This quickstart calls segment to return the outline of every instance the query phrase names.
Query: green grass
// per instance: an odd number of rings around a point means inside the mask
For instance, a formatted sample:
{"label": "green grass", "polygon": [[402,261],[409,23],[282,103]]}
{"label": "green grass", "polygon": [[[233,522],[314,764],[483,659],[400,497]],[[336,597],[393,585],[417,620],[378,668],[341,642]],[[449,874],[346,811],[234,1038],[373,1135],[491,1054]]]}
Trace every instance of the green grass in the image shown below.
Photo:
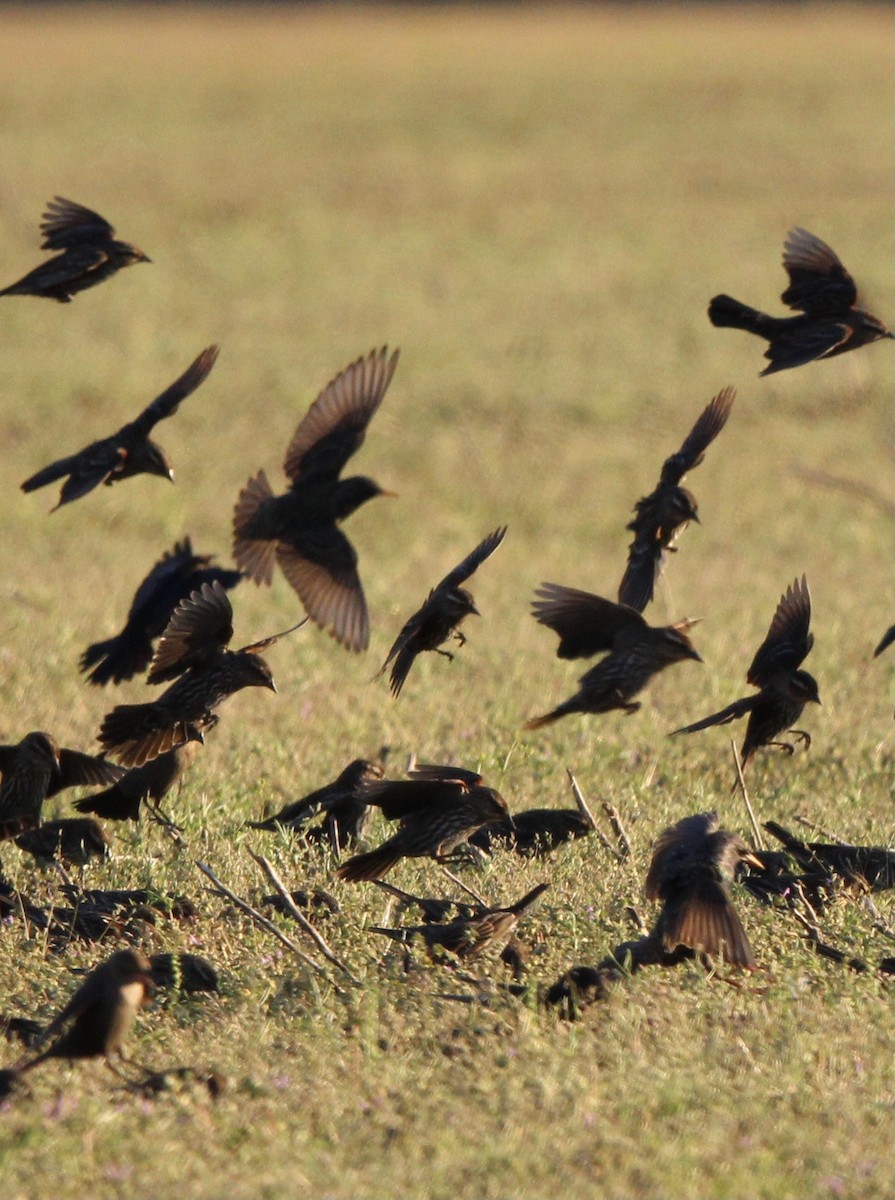
{"label": "green grass", "polygon": [[[716,806],[726,826],[749,832],[732,780],[728,729],[667,741],[666,731],[743,693],[745,670],[785,586],[804,570],[811,584],[817,644],[809,661],[824,703],[804,717],[816,740],[809,755],[759,760],[749,778],[758,815],[788,823],[802,813],[851,841],[891,840],[891,663],[869,655],[892,618],[892,357],[886,344],[760,381],[761,342],[708,326],[704,306],[717,290],[778,310],[782,237],[796,223],[829,240],[856,276],[871,310],[892,322],[891,17],[886,9],[808,5],[789,8],[428,11],[4,11],[0,106],[0,253],[5,284],[35,265],[40,206],[57,191],[96,208],[154,259],[65,306],[5,299],[0,314],[5,569],[1,581],[4,742],[37,727],[86,749],[111,703],[144,698],[139,681],[107,696],[85,686],[75,667],[84,645],[117,629],[147,566],[182,533],[227,557],[232,506],[243,481],[263,464],[275,483],[291,431],[320,387],[349,360],[384,342],[403,347],[398,372],[355,465],[401,495],[372,503],[349,522],[374,620],[370,654],[355,658],[308,629],[269,651],[281,695],[247,691],[231,701],[173,810],[186,829],[183,852],[150,826],[115,832],[115,861],[88,874],[92,886],[153,886],[194,895],[202,913],[192,926],[161,925],[146,936],[152,949],[194,949],[220,966],[221,997],[160,1002],[140,1019],[131,1047],[141,1061],[215,1065],[230,1082],[217,1106],[196,1092],[145,1102],[122,1096],[103,1067],[50,1065],[33,1076],[33,1096],[0,1113],[0,1159],[6,1200],[37,1196],[265,1196],[513,1198],[563,1194],[692,1198],[884,1197],[890,1194],[892,998],[874,975],[856,976],[813,955],[789,920],[737,895],[762,971],[737,990],[693,970],[639,975],[573,1028],[539,1012],[534,993],[573,963],[593,963],[630,933],[626,904],[653,918],[641,887],[655,835],[684,814]],[[489,897],[513,899],[544,878],[554,885],[522,934],[532,945],[532,999],[470,1006],[438,997],[465,987],[428,964],[411,975],[364,925],[384,918],[377,890],[333,882],[332,862],[242,824],[333,777],[350,758],[386,744],[398,769],[407,755],[479,766],[515,808],[569,804],[564,768],[572,765],[588,797],[615,803],[631,830],[634,860],[619,867],[590,839],[535,865],[505,858],[466,876]],[[661,675],[635,717],[571,718],[537,736],[519,733],[525,719],[571,694],[581,667],[554,658],[555,640],[527,615],[533,587],[546,578],[613,595],[624,566],[629,512],[712,395],[730,382],[740,390],[730,423],[690,481],[704,522],[683,535],[652,618],[704,617],[693,638],[706,660]],[[123,424],[213,340],[224,347],[214,375],[159,432],[179,483],[140,478],[47,516],[53,494],[19,495],[18,483],[49,460]],[[324,885],[343,905],[321,928],[365,986],[345,992],[309,978],[287,951],[205,891],[196,858],[253,901],[267,889],[247,851],[267,852],[291,887]],[[372,677],[400,625],[428,588],[490,529],[508,522],[509,537],[474,583],[479,610],[458,660],[421,659],[396,704]],[[113,948],[75,946],[56,958],[12,924],[0,940],[1,1011],[50,1016],[72,991],[71,966],[91,965]],[[295,620],[296,598],[280,577],[271,591],[236,591],[237,645]],[[823,918],[829,940],[872,961],[892,950],[857,903],[844,897]],[[6,875],[38,897],[56,888],[7,846],[0,853]],[[394,880],[430,894],[449,886],[434,865],[402,864]],[[868,485],[886,504],[805,478],[808,471]]]}

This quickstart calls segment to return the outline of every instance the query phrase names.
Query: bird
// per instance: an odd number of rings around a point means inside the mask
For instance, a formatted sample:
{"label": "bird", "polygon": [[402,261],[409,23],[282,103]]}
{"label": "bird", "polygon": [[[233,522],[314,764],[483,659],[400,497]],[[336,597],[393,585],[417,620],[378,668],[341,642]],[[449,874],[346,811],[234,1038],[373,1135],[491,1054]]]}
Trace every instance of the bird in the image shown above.
{"label": "bird", "polygon": [[76,293],[101,283],[122,268],[142,262],[152,262],[148,256],[132,244],[114,239],[114,228],[97,213],[70,200],[58,196],[49,202],[41,220],[42,249],[60,251],[56,256],[41,264],[15,283],[0,291],[0,295],[28,295],[53,299],[63,303],[69,303]]}
{"label": "bird", "polygon": [[580,691],[550,712],[527,722],[524,729],[537,730],[570,713],[602,713],[620,709],[631,715],[641,707],[633,698],[655,674],[674,663],[688,659],[703,662],[686,633],[697,620],[684,620],[670,626],[653,627],[634,609],[587,592],[546,582],[538,590],[531,608],[536,620],[556,632],[560,638],[557,654],[560,658],[584,657],[606,651],[608,655],[580,678]]}
{"label": "bird", "polygon": [[163,823],[171,824],[160,810],[160,803],[175,786],[182,783],[183,777],[197,756],[199,747],[197,741],[187,741],[140,765],[127,770],[108,790],[90,795],[74,803],[79,812],[92,814],[107,820],[139,820],[143,802],[154,802],[151,807],[161,815]]}
{"label": "bird", "polygon": [[802,869],[814,872],[820,870],[843,878],[847,883],[856,884],[865,891],[883,891],[895,887],[895,851],[884,847],[850,845],[838,843],[804,842],[778,823],[768,821],[763,823],[764,828],[785,846],[786,850]]}
{"label": "bird", "polygon": [[805,731],[792,728],[807,703],[821,704],[816,680],[806,671],[798,669],[812,647],[814,639],[809,630],[811,611],[810,595],[806,579],[803,575],[788,586],[781,598],[765,639],[756,653],[747,673],[747,682],[759,689],[758,693],[737,700],[722,710],[696,722],[672,731],[672,735],[695,732],[710,727],[729,723],[748,714],[749,719],[740,755],[743,771],[759,748],[778,747],[790,755],[795,751],[792,743],[775,740],[783,733],[790,731],[809,748],[812,737]]}
{"label": "bird", "polygon": [[618,601],[641,613],[653,599],[654,588],[663,567],[666,552],[675,550],[673,543],[679,531],[690,521],[699,521],[697,504],[691,492],[679,485],[684,475],[702,462],[706,450],[725,426],[736,396],[736,388],[728,387],[717,394],[703,411],[678,451],[666,459],[661,470],[660,480],[653,492],[637,501],[633,520],[626,527],[635,534],[629,548],[628,564],[618,589]]}
{"label": "bird", "polygon": [[878,656],[886,650],[895,640],[895,623],[886,630],[886,631],[874,651],[874,657]]}
{"label": "bird", "polygon": [[359,793],[360,798],[380,809],[387,820],[399,820],[398,831],[377,849],[351,857],[335,871],[336,877],[351,882],[380,879],[403,858],[431,856],[441,860],[485,824],[508,816],[507,803],[497,791],[487,786],[479,774],[463,768],[429,764],[417,766],[406,780],[384,780],[370,784]]}
{"label": "bird", "polygon": [[55,738],[43,731],[31,731],[17,744],[0,744],[0,840],[10,839],[40,824],[44,800],[67,788],[80,785],[107,785],[119,779],[123,773],[120,768],[104,759],[69,749],[60,748]]}
{"label": "bird", "polygon": [[452,661],[454,655],[440,647],[454,637],[461,647],[467,640],[458,627],[467,615],[479,615],[472,596],[462,585],[497,548],[503,540],[507,529],[506,525],[493,531],[478,544],[472,552],[431,590],[422,606],[408,619],[391,648],[377,676],[381,676],[393,664],[390,678],[392,695],[397,698],[415,658],[423,651],[434,651]]}
{"label": "bird", "polygon": [[274,563],[278,563],[312,620],[350,651],[365,651],[369,642],[369,615],[357,568],[357,553],[338,525],[368,500],[380,495],[393,495],[367,476],[339,477],[348,460],[362,445],[368,423],[379,408],[397,366],[399,352],[385,347],[351,363],[324,388],[298,425],[286,453],[283,467],[291,488],[283,495],[275,497],[263,468],[249,480],[238,496],[233,518],[233,555],[238,567],[258,585],[272,583]]}
{"label": "bird", "polygon": [[828,358],[882,339],[895,337],[878,318],[857,307],[857,288],[854,280],[833,250],[818,237],[797,226],[788,233],[784,246],[783,265],[789,277],[789,286],[781,295],[782,302],[801,314],[793,317],[772,317],[723,294],[715,296],[709,304],[708,314],[713,326],[742,329],[770,342],[764,356],[771,363],[759,374],[763,375],[800,366],[820,358]]}
{"label": "bird", "polygon": [[336,853],[362,837],[372,817],[372,807],[359,795],[366,785],[383,777],[384,772],[381,763],[356,758],[346,766],[336,779],[302,798],[284,807],[276,814],[263,820],[248,822],[249,827],[269,831],[282,827],[297,832],[304,832],[307,823],[322,812],[323,818],[321,824],[305,834],[313,841],[326,840]]}
{"label": "bird", "polygon": [[15,839],[15,844],[21,849],[30,854],[39,862],[47,864],[59,861],[64,865],[85,865],[92,859],[106,860],[110,855],[109,839],[100,823],[93,818],[65,818],[57,821],[46,822],[33,829],[21,833]]}
{"label": "bird", "polygon": [[260,653],[293,629],[233,651],[226,649],[233,635],[233,609],[223,587],[218,581],[204,584],[177,607],[157,647],[146,682],[175,681],[156,700],[141,704],[118,705],[104,717],[97,737],[106,752],[114,756],[123,767],[137,767],[188,741],[204,741],[204,733],[219,721],[215,711],[228,696],[246,687],[262,687],[277,692],[271,672]]}
{"label": "bird", "polygon": [[27,494],[65,477],[58,502],[51,512],[84,496],[101,484],[109,486],[121,480],[143,473],[164,477],[173,482],[173,473],[162,448],[148,436],[159,421],[174,414],[183,400],[196,390],[209,374],[218,357],[220,347],[213,345],[205,349],[184,372],[133,421],[125,425],[111,436],[95,441],[74,454],[56,461],[22,482],[21,489]]}
{"label": "bird", "polygon": [[655,846],[645,885],[647,899],[663,901],[663,907],[654,933],[661,938],[662,947],[671,953],[680,945],[716,958],[721,952],[729,964],[750,969],[756,968],[749,940],[730,897],[729,882],[740,860],[760,868],[761,863],[738,835],[719,828],[716,812],[705,812],[686,817],[663,831]]}
{"label": "bird", "polygon": [[178,604],[205,583],[218,580],[225,589],[233,589],[242,578],[240,571],[212,566],[213,556],[196,554],[192,548],[191,539],[187,536],[179,541],[158,560],[137,588],[124,627],[113,638],[90,644],[80,658],[80,669],[94,686],[103,686],[110,682],[118,684],[144,671],[151,661],[154,641],[162,634]]}
{"label": "bird", "polygon": [[582,813],[574,809],[559,809],[541,808],[527,810],[513,814],[512,819],[506,818],[488,825],[479,830],[468,839],[471,844],[489,854],[499,847],[511,850],[523,857],[543,857],[562,844],[593,833],[595,828]]}

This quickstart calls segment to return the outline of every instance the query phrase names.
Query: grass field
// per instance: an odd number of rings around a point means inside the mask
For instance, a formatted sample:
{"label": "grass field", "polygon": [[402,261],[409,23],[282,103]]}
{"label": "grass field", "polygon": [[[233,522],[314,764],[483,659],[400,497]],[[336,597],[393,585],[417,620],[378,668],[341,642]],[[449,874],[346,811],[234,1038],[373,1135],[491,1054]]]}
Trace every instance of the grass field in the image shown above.
{"label": "grass field", "polygon": [[[708,325],[706,301],[721,290],[778,312],[784,234],[801,224],[831,242],[858,280],[870,309],[892,324],[893,169],[891,10],[806,4],[789,8],[248,11],[4,10],[0,19],[0,284],[36,265],[41,206],[56,192],[96,208],[154,259],[63,306],[26,298],[0,300],[5,571],[0,578],[3,742],[46,728],[64,744],[89,749],[106,709],[147,695],[140,681],[104,695],[76,672],[81,649],[118,629],[142,574],[181,535],[228,559],[232,507],[241,484],[262,465],[279,488],[284,448],[311,399],[341,366],[385,341],[403,349],[395,380],[354,465],[400,495],[369,504],[349,521],[373,618],[371,651],[358,658],[308,628],[268,652],[281,694],[247,691],[232,700],[172,809],[185,831],[181,850],[151,823],[114,831],[114,861],[88,871],[89,886],[149,886],[193,896],[199,920],[156,927],[150,948],[205,953],[222,973],[219,997],[159,1001],[140,1018],[130,1049],[140,1062],[215,1066],[230,1084],[216,1105],[198,1090],[145,1102],[122,1093],[103,1066],[50,1064],[33,1076],[32,1093],[0,1111],[0,1170],[5,1200],[91,1196],[440,1198],[879,1198],[891,1196],[892,989],[815,956],[791,918],[735,893],[761,969],[736,989],[695,969],[643,972],[571,1026],[538,1008],[537,989],[632,935],[626,905],[654,918],[641,890],[655,836],[683,815],[716,806],[725,825],[749,836],[745,808],[731,789],[730,727],[670,741],[666,732],[744,694],[746,668],[785,586],[804,571],[812,588],[815,673],[824,705],[804,714],[815,741],[809,755],[758,757],[749,782],[758,817],[792,824],[802,814],[845,840],[892,842],[892,661],[870,655],[892,619],[892,344],[760,379],[762,342]],[[618,865],[590,838],[537,863],[503,856],[463,877],[493,900],[512,900],[543,879],[553,886],[521,935],[532,947],[529,998],[469,1005],[440,996],[473,990],[418,955],[415,973],[363,926],[383,922],[385,899],[373,886],[339,884],[325,855],[242,824],[328,781],[352,758],[385,745],[396,773],[409,755],[477,767],[515,808],[570,804],[564,769],[572,766],[591,801],[610,800],[626,819],[635,853]],[[573,717],[535,735],[522,723],[571,694],[582,666],[557,660],[554,640],[527,612],[534,587],[550,579],[613,596],[625,563],[628,515],[712,395],[730,383],[739,393],[729,424],[691,479],[703,522],[683,534],[650,619],[705,618],[692,635],[707,664],[676,666],[653,682],[636,716]],[[157,434],[174,463],[177,487],[143,476],[48,515],[56,492],[18,493],[27,474],[127,421],[213,340],[223,347],[214,375]],[[421,658],[396,703],[373,676],[401,624],[432,585],[489,530],[506,522],[509,536],[473,586],[479,610],[456,662]],[[248,851],[268,853],[290,887],[324,886],[342,907],[320,927],[363,986],[326,984],[207,890],[197,858],[253,903],[268,889]],[[0,937],[0,1011],[48,1018],[73,990],[72,967],[93,965],[115,947],[74,944],[61,957],[11,922]],[[234,593],[237,646],[293,623],[299,604],[281,576],[269,592],[244,585]],[[822,919],[828,940],[873,962],[893,949],[859,902],[844,896]],[[55,895],[56,880],[4,844],[2,874],[38,899]],[[435,865],[406,862],[393,881],[425,895],[453,888]],[[875,900],[892,923],[891,893]]]}

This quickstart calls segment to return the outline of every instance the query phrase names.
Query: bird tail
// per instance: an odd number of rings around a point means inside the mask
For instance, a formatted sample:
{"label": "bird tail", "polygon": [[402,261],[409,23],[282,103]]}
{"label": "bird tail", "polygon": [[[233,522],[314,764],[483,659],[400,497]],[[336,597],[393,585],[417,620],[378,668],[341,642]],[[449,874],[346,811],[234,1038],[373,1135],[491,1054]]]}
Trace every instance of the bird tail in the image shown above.
{"label": "bird tail", "polygon": [[265,503],[274,496],[263,468],[254,477],[250,478],[238,496],[233,518],[233,556],[240,570],[259,585],[272,583],[278,541],[274,538],[259,538],[253,534],[253,525],[256,515]]}
{"label": "bird tail", "polygon": [[30,477],[20,485],[22,491],[27,493],[39,489],[70,474],[76,460],[76,455],[56,461]]}
{"label": "bird tail", "polygon": [[767,336],[766,331],[769,319],[766,315],[755,309],[740,302],[725,294],[715,296],[710,302],[708,312],[711,323],[717,327],[730,327],[744,330],[755,334]]}
{"label": "bird tail", "polygon": [[77,811],[94,815],[101,818],[111,820],[138,820],[141,802],[144,797],[126,795],[116,784],[104,791],[88,796],[76,801],[74,806]]}
{"label": "bird tail", "polygon": [[525,723],[523,729],[527,731],[537,730],[553,723],[562,717],[566,712],[561,705],[560,707],[548,713],[530,720]]}
{"label": "bird tail", "polygon": [[663,945],[669,952],[682,945],[716,958],[723,950],[724,958],[729,964],[751,969],[756,966],[749,941],[736,910],[718,883],[713,880],[707,880],[677,903],[667,904],[660,918]]}
{"label": "bird tail", "polygon": [[82,673],[86,673],[92,685],[103,686],[110,682],[118,683],[131,678],[140,673],[147,667],[151,659],[151,648],[148,654],[144,646],[130,641],[120,635],[110,639],[92,644],[82,653],[79,664]]}
{"label": "bird tail", "polygon": [[165,752],[196,738],[199,734],[195,726],[183,722],[159,724],[160,716],[153,701],[145,704],[119,705],[104,717],[98,736],[99,743],[124,767],[140,766]]}
{"label": "bird tail", "polygon": [[535,904],[540,897],[550,886],[548,883],[541,883],[530,891],[517,902],[507,907],[507,911],[518,917]]}
{"label": "bird tail", "polygon": [[370,852],[354,856],[339,867],[335,872],[335,876],[348,882],[371,881],[380,879],[404,857],[402,853],[385,847],[381,847]]}

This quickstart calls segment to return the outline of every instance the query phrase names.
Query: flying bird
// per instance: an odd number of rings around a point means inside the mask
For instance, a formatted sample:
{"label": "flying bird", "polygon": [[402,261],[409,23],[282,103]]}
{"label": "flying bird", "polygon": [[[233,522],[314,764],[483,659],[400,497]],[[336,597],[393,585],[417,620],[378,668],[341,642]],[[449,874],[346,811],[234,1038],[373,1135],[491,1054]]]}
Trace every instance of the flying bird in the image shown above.
{"label": "flying bird", "polygon": [[697,503],[691,492],[680,486],[683,477],[702,462],[707,448],[724,428],[736,395],[736,388],[728,387],[717,394],[702,412],[679,450],[664,461],[658,485],[651,494],[637,501],[633,520],[626,527],[635,534],[629,549],[628,563],[618,591],[618,601],[642,613],[653,598],[654,588],[663,567],[666,552],[675,550],[673,543],[679,531],[690,521],[699,522]]}
{"label": "flying bird", "polygon": [[174,414],[182,401],[198,388],[210,372],[218,356],[219,348],[213,345],[203,351],[183,374],[160,395],[135,419],[110,436],[92,443],[73,455],[57,460],[22,483],[20,488],[27,493],[64,478],[59,500],[53,511],[87,494],[101,484],[109,486],[121,480],[143,473],[160,476],[173,481],[173,473],[162,448],[148,436],[159,421]]}
{"label": "flying bird", "polygon": [[687,660],[702,661],[686,633],[696,620],[685,620],[666,627],[651,627],[636,610],[593,594],[547,582],[538,589],[532,608],[535,619],[559,635],[558,658],[577,658],[606,652],[606,656],[579,679],[580,689],[575,695],[550,712],[527,722],[524,728],[534,730],[547,725],[570,713],[602,713],[620,709],[631,715],[641,707],[633,698],[655,674],[676,662]]}
{"label": "flying bird", "polygon": [[470,554],[432,589],[424,603],[402,628],[377,676],[382,676],[391,664],[391,693],[397,698],[416,656],[423,651],[434,651],[452,661],[454,655],[440,647],[454,637],[461,647],[467,640],[458,627],[467,615],[478,615],[472,595],[462,585],[500,545],[506,533],[506,526],[495,530],[482,540]]}
{"label": "flying bird", "polygon": [[363,504],[378,495],[392,495],[365,475],[339,479],[347,461],[362,445],[368,423],[379,408],[395,371],[399,354],[385,347],[353,362],[323,389],[299,424],[285,455],[284,470],[291,484],[285,495],[275,496],[263,469],[249,480],[238,496],[233,519],[233,557],[242,571],[259,585],[272,583],[274,563],[278,563],[313,621],[351,651],[363,651],[369,643],[369,617],[352,544],[337,526]]}
{"label": "flying bird", "polygon": [[0,295],[29,295],[54,299],[62,303],[69,303],[76,293],[100,283],[124,267],[152,260],[135,246],[115,239],[113,227],[97,213],[72,201],[57,196],[49,203],[41,221],[42,249],[61,252],[31,271],[17,282],[0,291]]}
{"label": "flying bird", "polygon": [[809,630],[811,607],[807,582],[804,575],[787,588],[778,605],[765,639],[755,655],[747,673],[747,682],[760,690],[756,693],[735,701],[724,709],[701,720],[673,731],[672,735],[695,732],[713,726],[726,724],[747,715],[749,719],[741,752],[743,770],[755,753],[761,747],[777,747],[791,755],[795,750],[792,743],[775,740],[788,730],[810,747],[812,737],[805,731],[792,728],[808,702],[820,704],[817,682],[808,672],[798,669],[812,647],[814,638]]}
{"label": "flying bird", "polygon": [[878,318],[857,307],[858,294],[854,280],[833,250],[819,238],[798,226],[789,232],[784,246],[783,261],[790,283],[781,296],[783,303],[802,314],[794,317],[772,317],[723,294],[715,296],[710,303],[707,315],[715,326],[742,329],[769,341],[765,356],[770,362],[761,375],[799,366],[817,359],[831,357],[884,338],[895,337]]}

